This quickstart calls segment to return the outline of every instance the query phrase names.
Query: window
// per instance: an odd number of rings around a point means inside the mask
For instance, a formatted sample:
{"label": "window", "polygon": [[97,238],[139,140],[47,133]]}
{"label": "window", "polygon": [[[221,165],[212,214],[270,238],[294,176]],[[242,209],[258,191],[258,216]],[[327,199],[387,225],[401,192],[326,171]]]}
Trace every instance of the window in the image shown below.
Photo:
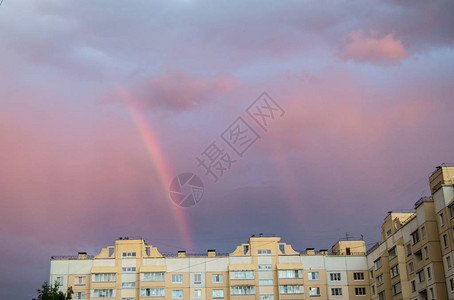
{"label": "window", "polygon": [[391,278],[393,278],[398,275],[399,275],[399,267],[400,266],[397,265],[393,266],[390,270]]}
{"label": "window", "polygon": [[449,206],[448,208],[450,212],[450,217],[451,219],[454,218],[454,205]]}
{"label": "window", "polygon": [[300,294],[304,293],[304,287],[301,285],[282,285],[279,287],[280,293],[281,294]]}
{"label": "window", "polygon": [[377,259],[374,263],[375,267],[375,270],[377,270],[381,268],[382,264],[381,258]]}
{"label": "window", "polygon": [[279,251],[280,249],[281,253],[285,254],[285,245],[281,244],[279,246]]}
{"label": "window", "polygon": [[83,276],[78,276],[76,277],[75,278],[75,285],[85,285],[85,280],[87,279]]}
{"label": "window", "polygon": [[430,288],[429,290],[430,300],[434,300],[434,293],[433,288]]}
{"label": "window", "polygon": [[134,282],[122,282],[122,288],[134,288],[136,287],[136,283]]}
{"label": "window", "polygon": [[331,288],[331,295],[334,296],[341,296],[342,294],[342,288]]}
{"label": "window", "polygon": [[223,281],[223,275],[221,274],[213,274],[212,277],[212,282],[215,283],[222,283]]}
{"label": "window", "polygon": [[172,290],[172,299],[182,299],[183,297],[183,291],[181,290]]}
{"label": "window", "polygon": [[399,282],[397,283],[392,286],[393,294],[394,295],[401,293],[401,283]]}
{"label": "window", "polygon": [[246,246],[243,246],[243,251],[244,255],[246,255],[249,249],[248,245],[244,245]]}
{"label": "window", "polygon": [[165,278],[164,273],[165,272],[146,272],[148,273],[143,273],[142,277],[142,281],[164,281]]}
{"label": "window", "polygon": [[258,269],[263,270],[270,270],[272,269],[272,265],[270,264],[259,264],[258,267]]}
{"label": "window", "polygon": [[447,267],[448,270],[452,268],[452,265],[451,258],[449,255],[446,257]]}
{"label": "window", "polygon": [[77,300],[84,300],[85,298],[85,293],[83,292],[74,292],[73,296],[75,297],[72,299]]}
{"label": "window", "polygon": [[377,286],[379,286],[383,284],[384,282],[383,278],[383,274],[380,274],[380,275],[376,277]]}
{"label": "window", "polygon": [[373,296],[375,293],[375,285],[372,285],[371,288],[371,292]]}
{"label": "window", "polygon": [[357,272],[353,273],[354,280],[357,281],[363,281],[364,279],[364,273],[362,272]]}
{"label": "window", "polygon": [[378,299],[381,300],[386,300],[385,296],[385,292],[383,291],[379,293],[378,294]]}
{"label": "window", "polygon": [[266,295],[260,295],[260,300],[274,300],[274,295],[270,294]]}
{"label": "window", "polygon": [[412,274],[414,271],[414,266],[413,262],[410,262],[409,265],[409,274]]}
{"label": "window", "polygon": [[302,270],[279,270],[279,278],[283,279],[292,278],[302,278]]}
{"label": "window", "polygon": [[447,248],[448,246],[447,235],[445,235],[447,234],[443,235],[443,244],[444,248]]}
{"label": "window", "polygon": [[308,279],[312,281],[313,280],[319,280],[319,272],[308,272]]}
{"label": "window", "polygon": [[366,295],[366,288],[364,287],[356,287],[355,290],[355,295]]}
{"label": "window", "polygon": [[258,255],[271,255],[271,251],[270,249],[267,249],[263,250],[258,250]]}
{"label": "window", "polygon": [[320,288],[318,287],[310,287],[309,290],[309,296],[320,296]]}
{"label": "window", "polygon": [[412,293],[416,291],[416,282],[417,281],[413,280],[411,282],[411,291]]}
{"label": "window", "polygon": [[450,279],[449,281],[450,285],[450,290],[451,292],[454,291],[454,279]]}
{"label": "window", "polygon": [[431,271],[430,267],[427,267],[426,271],[427,273],[428,280],[431,280]]}
{"label": "window", "polygon": [[417,276],[420,283],[423,282],[424,282],[425,278],[424,275],[424,270],[420,270],[422,271],[417,272]]}
{"label": "window", "polygon": [[212,298],[224,298],[224,290],[222,289],[214,289],[212,292]]}
{"label": "window", "polygon": [[424,225],[422,228],[421,226],[421,231],[422,239],[424,240],[426,237],[426,231]]}
{"label": "window", "polygon": [[440,213],[440,217],[439,215],[440,219],[440,224],[442,228],[445,224],[444,215],[444,213]]}
{"label": "window", "polygon": [[370,270],[370,279],[373,279],[373,270]]}
{"label": "window", "polygon": [[130,273],[132,272],[136,272],[136,267],[122,267],[122,272]]}
{"label": "window", "polygon": [[388,251],[388,257],[389,255],[388,259],[391,260],[397,256],[396,249],[396,247],[394,247]]}
{"label": "window", "polygon": [[254,295],[255,293],[255,286],[251,286],[232,286],[231,289],[231,295]]}
{"label": "window", "polygon": [[103,273],[101,274],[92,274],[92,282],[112,282],[116,280],[116,274],[114,273]]}
{"label": "window", "polygon": [[194,283],[197,284],[201,284],[202,280],[201,278],[202,278],[201,274],[194,274]]}
{"label": "window", "polygon": [[114,297],[114,290],[112,289],[94,289],[93,293],[93,297]]}
{"label": "window", "polygon": [[57,285],[62,286],[63,284],[63,277],[61,276],[57,276],[55,281]]}
{"label": "window", "polygon": [[339,273],[330,273],[330,280],[333,281],[340,281],[341,279],[341,274]]}
{"label": "window", "polygon": [[416,231],[415,231],[410,235],[412,236],[412,240],[413,244],[417,244],[415,243],[419,242],[420,238],[419,237],[419,233],[417,229]]}
{"label": "window", "polygon": [[388,230],[387,233],[387,237],[390,237],[391,235],[391,230]]}
{"label": "window", "polygon": [[262,279],[260,280],[259,281],[259,285],[262,286],[272,286],[273,284],[273,279]]}
{"label": "window", "polygon": [[181,274],[175,274],[177,275],[172,275],[172,283],[175,284],[182,284],[183,280],[183,275]]}
{"label": "window", "polygon": [[141,288],[141,292],[140,296],[143,297],[164,297],[165,295],[165,289],[163,288]]}
{"label": "window", "polygon": [[408,244],[406,247],[406,252],[407,256],[410,256],[411,254],[411,244]]}
{"label": "window", "polygon": [[131,257],[129,258],[133,257],[136,257],[136,252],[123,252],[122,255],[123,258],[126,258]]}
{"label": "window", "polygon": [[429,251],[427,246],[425,246],[424,249],[425,258],[426,260],[429,259]]}
{"label": "window", "polygon": [[201,289],[195,289],[194,292],[194,298],[196,299],[200,299],[202,295]]}
{"label": "window", "polygon": [[135,297],[122,297],[121,300],[136,300]]}
{"label": "window", "polygon": [[254,279],[254,271],[250,270],[252,271],[235,271],[231,272],[230,280],[231,279],[241,280],[244,279]]}

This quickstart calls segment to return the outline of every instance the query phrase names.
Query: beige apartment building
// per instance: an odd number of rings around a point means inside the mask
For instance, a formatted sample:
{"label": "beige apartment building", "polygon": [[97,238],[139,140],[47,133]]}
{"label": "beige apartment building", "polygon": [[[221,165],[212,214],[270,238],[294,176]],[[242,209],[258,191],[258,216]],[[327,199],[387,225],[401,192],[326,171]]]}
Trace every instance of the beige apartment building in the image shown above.
{"label": "beige apartment building", "polygon": [[174,255],[164,255],[140,238],[121,238],[115,241],[115,245],[103,248],[97,256],[89,257],[84,252],[72,257],[52,257],[50,280],[58,282],[62,291],[71,286],[74,291],[74,299],[95,299],[102,298],[124,300],[157,299],[245,299],[249,300],[300,299],[360,299],[364,300],[415,299],[454,299],[454,167],[442,165],[429,178],[432,196],[419,199],[411,212],[389,212],[384,221],[381,232],[381,241],[367,251],[364,240],[340,240],[328,251],[309,248],[304,251],[295,251],[291,245],[282,242],[278,236],[252,236],[247,243],[238,246],[234,252],[227,254],[219,254],[213,249],[202,255],[191,255],[182,250]]}
{"label": "beige apartment building", "polygon": [[94,299],[101,298],[129,300],[157,298],[162,299],[242,299],[246,300],[259,299],[263,300],[284,299],[309,299],[313,297],[324,299],[364,299],[370,295],[365,245],[364,241],[340,241],[332,248],[350,251],[349,255],[342,253],[332,255],[326,250],[317,251],[307,248],[304,255],[294,250],[291,246],[281,242],[279,237],[252,236],[247,243],[238,246],[234,252],[227,255],[218,255],[215,250],[209,250],[205,256],[192,256],[180,251],[176,257],[162,255],[155,247],[147,245],[143,239],[119,238],[113,246],[102,249],[99,255],[92,258],[87,257],[85,253],[79,253],[77,257],[54,257],[51,262],[51,282],[57,281],[64,291],[70,285],[74,291],[74,299]]}

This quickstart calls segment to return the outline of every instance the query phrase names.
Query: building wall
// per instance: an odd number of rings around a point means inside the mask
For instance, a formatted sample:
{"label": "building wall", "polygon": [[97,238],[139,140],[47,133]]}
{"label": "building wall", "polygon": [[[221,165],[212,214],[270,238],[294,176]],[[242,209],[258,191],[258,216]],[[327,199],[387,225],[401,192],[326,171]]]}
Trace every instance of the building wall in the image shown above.
{"label": "building wall", "polygon": [[[98,299],[100,289],[113,290],[102,299],[172,299],[176,292],[184,299],[221,299],[213,297],[213,291],[223,290],[223,299],[261,299],[260,296],[271,295],[275,299],[369,299],[370,293],[367,271],[367,261],[365,256],[317,254],[313,251],[307,251],[311,254],[300,254],[292,249],[290,245],[280,243],[280,237],[252,237],[247,244],[240,245],[230,256],[186,257],[185,253],[179,253],[179,257],[164,257],[156,249],[149,246],[142,240],[121,239],[116,241],[115,246],[104,248],[99,255],[93,258],[65,259],[51,259],[51,280],[53,281],[58,277],[62,284],[61,290],[71,286],[76,293],[84,293],[84,299]],[[232,287],[242,287],[247,285],[255,290],[249,295],[231,295]],[[145,289],[164,289],[164,297],[141,296]],[[165,273],[162,281],[145,281],[146,273]],[[252,272],[253,278],[240,279],[233,277],[234,272]],[[360,250],[365,253],[364,242],[351,241],[351,247],[364,246]],[[300,286],[300,293],[292,294],[284,292],[295,286]],[[111,276],[112,282],[95,282],[103,276]],[[297,274],[296,278],[282,278],[280,272],[287,274]],[[355,288],[360,288],[366,294],[357,296]],[[172,279],[181,276],[181,282],[176,282]],[[222,277],[222,282],[215,282],[213,279]],[[336,273],[336,277],[331,280],[331,273]],[[195,298],[196,289],[201,298]],[[332,296],[333,288],[338,295]],[[358,277],[355,273],[363,273]],[[244,246],[248,246],[246,252]]]}

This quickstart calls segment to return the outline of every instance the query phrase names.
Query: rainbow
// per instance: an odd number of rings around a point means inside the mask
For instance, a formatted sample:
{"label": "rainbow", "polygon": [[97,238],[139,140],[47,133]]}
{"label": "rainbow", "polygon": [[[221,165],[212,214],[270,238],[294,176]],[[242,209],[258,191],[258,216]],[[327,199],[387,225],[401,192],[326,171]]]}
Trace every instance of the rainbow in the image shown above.
{"label": "rainbow", "polygon": [[[158,175],[162,191],[176,224],[179,231],[180,237],[183,240],[185,248],[189,251],[194,251],[190,229],[190,224],[188,221],[187,216],[183,208],[179,207],[173,203],[168,190],[172,178],[164,156],[159,145],[159,142],[154,133],[155,131],[146,119],[144,113],[132,104],[131,101],[123,101],[126,108],[137,129],[140,136],[146,148],[149,157]],[[131,99],[129,93],[123,90],[122,93],[123,99],[127,100]]]}

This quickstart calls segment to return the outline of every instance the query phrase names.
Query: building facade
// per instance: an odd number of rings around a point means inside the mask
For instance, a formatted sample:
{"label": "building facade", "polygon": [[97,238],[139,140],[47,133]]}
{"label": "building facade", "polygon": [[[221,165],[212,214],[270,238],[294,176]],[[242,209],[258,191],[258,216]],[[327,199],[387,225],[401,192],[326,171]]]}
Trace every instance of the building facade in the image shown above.
{"label": "building facade", "polygon": [[236,250],[228,255],[217,255],[216,250],[209,250],[206,256],[192,256],[180,251],[176,257],[162,255],[155,247],[147,245],[142,239],[120,239],[116,241],[115,246],[104,248],[99,255],[89,259],[85,253],[79,253],[77,257],[54,257],[51,262],[51,282],[57,281],[64,291],[70,285],[74,292],[74,299],[93,299],[102,298],[128,300],[148,299],[152,298],[167,299],[259,299],[263,300],[284,299],[308,299],[312,297],[318,297],[322,299],[362,299],[370,294],[364,241],[341,241],[334,246],[349,251],[349,255],[342,253],[331,255],[326,249],[316,253],[314,249],[307,249],[304,254],[294,251],[290,245],[280,242],[280,237],[250,237],[249,243],[238,246]]}
{"label": "building facade", "polygon": [[454,167],[440,166],[429,178],[432,197],[420,198],[411,212],[389,212],[384,221],[381,232],[381,241],[367,251],[363,240],[340,240],[328,251],[309,248],[302,252],[293,250],[291,245],[281,242],[279,237],[252,236],[247,243],[238,246],[234,252],[227,254],[220,254],[211,249],[204,255],[191,255],[182,250],[176,255],[164,255],[141,239],[121,238],[116,241],[114,246],[104,248],[97,256],[89,257],[84,252],[72,257],[52,257],[50,281],[59,283],[62,290],[72,287],[75,299],[95,299],[102,298],[124,300],[134,300],[155,298],[164,299],[246,299],[250,300],[299,299],[359,299],[368,300],[411,299],[454,299]]}

